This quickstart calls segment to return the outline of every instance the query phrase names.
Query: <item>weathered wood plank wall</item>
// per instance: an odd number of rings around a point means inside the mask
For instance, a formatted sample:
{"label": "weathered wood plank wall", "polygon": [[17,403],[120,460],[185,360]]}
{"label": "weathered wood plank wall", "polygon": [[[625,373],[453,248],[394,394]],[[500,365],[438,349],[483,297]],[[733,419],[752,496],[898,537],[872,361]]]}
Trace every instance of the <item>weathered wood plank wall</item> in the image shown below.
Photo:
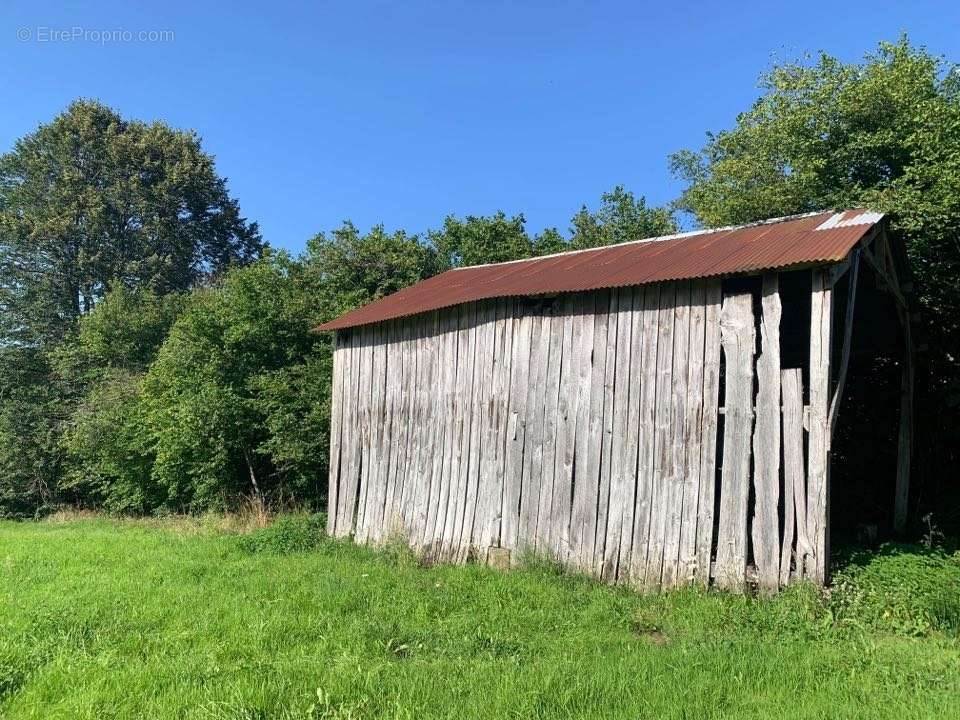
{"label": "weathered wood plank wall", "polygon": [[516,559],[526,550],[607,580],[650,589],[692,584],[740,588],[753,576],[767,590],[802,577],[823,580],[826,546],[825,525],[829,432],[827,410],[829,328],[820,319],[829,315],[829,291],[815,272],[810,405],[810,459],[805,470],[801,369],[780,369],[779,330],[781,311],[776,275],[765,278],[755,314],[752,293],[722,295],[720,280],[698,280],[568,294],[547,300],[524,298],[481,301],[399,320],[357,327],[339,334],[334,355],[328,528],[334,534],[376,544],[401,536],[417,551],[437,561],[483,560],[491,548],[508,549]]}

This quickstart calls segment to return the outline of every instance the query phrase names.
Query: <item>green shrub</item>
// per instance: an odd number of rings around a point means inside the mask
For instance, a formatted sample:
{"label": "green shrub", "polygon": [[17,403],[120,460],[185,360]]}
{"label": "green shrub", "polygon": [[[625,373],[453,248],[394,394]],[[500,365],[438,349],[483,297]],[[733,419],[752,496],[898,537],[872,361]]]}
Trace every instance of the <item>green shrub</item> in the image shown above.
{"label": "green shrub", "polygon": [[890,631],[911,636],[920,636],[935,631],[954,636],[960,635],[960,553],[949,554],[939,550],[929,550],[919,546],[885,544],[878,552],[855,552],[835,576],[829,598],[829,604],[838,625]]}
{"label": "green shrub", "polygon": [[308,552],[314,549],[323,541],[325,534],[326,516],[322,513],[309,515],[289,516],[282,517],[266,527],[239,538],[239,545],[243,551],[253,554],[259,553],[285,555]]}

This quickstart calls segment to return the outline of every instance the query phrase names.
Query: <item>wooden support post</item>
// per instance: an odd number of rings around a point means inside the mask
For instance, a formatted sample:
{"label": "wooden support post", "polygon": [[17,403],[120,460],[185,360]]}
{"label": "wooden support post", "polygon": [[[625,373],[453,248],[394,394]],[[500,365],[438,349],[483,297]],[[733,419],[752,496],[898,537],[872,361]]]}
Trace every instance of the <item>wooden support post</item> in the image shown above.
{"label": "wooden support post", "polygon": [[809,424],[807,502],[807,535],[812,545],[813,556],[810,563],[805,569],[805,573],[815,584],[822,585],[826,581],[829,550],[828,534],[829,516],[830,439],[831,435],[829,410],[830,358],[832,331],[832,290],[827,283],[829,270],[813,269],[812,277],[809,376],[810,409]]}
{"label": "wooden support post", "polygon": [[331,536],[335,535],[337,516],[340,467],[343,390],[342,386],[344,373],[343,369],[344,351],[341,346],[340,333],[335,333],[332,339],[333,351],[333,366],[331,386],[331,405],[329,465],[327,496],[327,518],[326,533]]}
{"label": "wooden support post", "polygon": [[898,438],[898,451],[894,508],[894,528],[897,533],[902,533],[906,526],[907,517],[913,428],[913,400],[914,370],[913,347],[910,323],[910,309],[903,292],[888,237],[884,234],[878,237],[874,254],[865,246],[862,251],[864,258],[895,299],[904,337],[904,356],[901,371],[901,396]]}
{"label": "wooden support post", "polygon": [[717,585],[722,588],[738,589],[744,586],[747,561],[747,509],[750,485],[750,449],[753,420],[753,393],[755,337],[752,297],[749,292],[725,297],[721,312],[721,338],[726,365],[724,434],[718,543],[715,573]]}
{"label": "wooden support post", "polygon": [[831,403],[829,417],[829,425],[831,429],[835,426],[839,405],[842,398],[851,350],[853,323],[858,277],[860,250],[854,250],[852,254],[845,312],[845,316],[841,356],[837,379],[837,383]]}
{"label": "wooden support post", "polygon": [[901,314],[905,341],[904,356],[901,372],[901,400],[898,439],[898,451],[894,514],[894,528],[898,534],[903,533],[906,527],[908,512],[909,482],[911,459],[913,428],[913,398],[914,376],[913,349],[909,313],[905,310]]}
{"label": "wooden support post", "polygon": [[751,523],[754,562],[756,567],[759,587],[767,591],[775,591],[779,585],[780,563],[779,503],[780,497],[780,381],[780,333],[781,305],[779,293],[778,277],[775,273],[763,276],[761,332],[761,353],[757,361],[758,389],[756,403],[756,423],[753,437],[754,469],[753,481],[754,493],[754,511]]}

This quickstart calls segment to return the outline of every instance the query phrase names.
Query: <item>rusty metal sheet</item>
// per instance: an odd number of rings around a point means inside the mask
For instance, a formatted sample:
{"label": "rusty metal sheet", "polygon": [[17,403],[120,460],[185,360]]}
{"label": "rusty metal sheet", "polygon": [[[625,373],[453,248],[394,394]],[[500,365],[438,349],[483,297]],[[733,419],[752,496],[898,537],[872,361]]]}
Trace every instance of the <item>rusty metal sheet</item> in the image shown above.
{"label": "rusty metal sheet", "polygon": [[627,286],[666,281],[756,273],[769,270],[839,262],[884,216],[863,210],[850,210],[842,212],[824,212],[740,227],[690,233],[524,260],[454,269],[425,280],[319,326],[317,330],[334,330],[412,315],[472,301],[500,297],[539,295]]}

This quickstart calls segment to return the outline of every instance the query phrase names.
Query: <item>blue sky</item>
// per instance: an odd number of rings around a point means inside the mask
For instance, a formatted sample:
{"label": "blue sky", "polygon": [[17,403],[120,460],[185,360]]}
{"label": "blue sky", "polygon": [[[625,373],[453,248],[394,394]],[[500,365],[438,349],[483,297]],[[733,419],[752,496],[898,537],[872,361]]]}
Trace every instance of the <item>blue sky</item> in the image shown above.
{"label": "blue sky", "polygon": [[774,61],[821,49],[850,61],[903,31],[932,51],[960,61],[960,2],[701,2],[697,3],[509,2],[233,2],[12,2],[0,6],[0,150],[53,116],[77,96],[98,98],[130,116],[197,130],[248,218],[257,220],[270,244],[299,251],[310,236],[350,218],[363,230],[376,223],[417,233],[440,224],[445,214],[525,213],[530,231],[566,224],[583,202],[595,207],[601,193],[619,183],[659,204],[674,199],[680,188],[668,174],[668,153],[701,144],[705,131],[725,128],[757,97],[757,75]]}

